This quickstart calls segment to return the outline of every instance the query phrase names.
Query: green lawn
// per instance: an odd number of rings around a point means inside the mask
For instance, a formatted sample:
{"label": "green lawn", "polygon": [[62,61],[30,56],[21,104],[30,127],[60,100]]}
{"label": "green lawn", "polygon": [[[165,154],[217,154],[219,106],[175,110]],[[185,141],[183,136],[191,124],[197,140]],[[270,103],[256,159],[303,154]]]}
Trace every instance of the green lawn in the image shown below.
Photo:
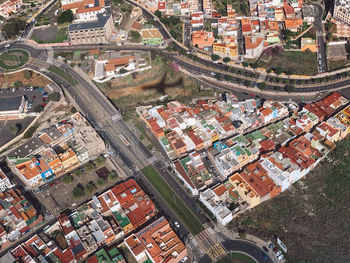
{"label": "green lawn", "polygon": [[16,69],[21,67],[27,63],[29,59],[29,54],[27,51],[20,49],[13,49],[1,54],[0,57],[0,67],[7,70],[11,70]]}
{"label": "green lawn", "polygon": [[147,178],[152,184],[167,203],[172,210],[182,222],[189,231],[194,235],[199,233],[204,230],[204,229],[201,223],[193,214],[189,209],[183,202],[174,192],[154,168],[154,167],[150,165],[145,167],[142,171]]}
{"label": "green lawn", "polygon": [[218,263],[256,263],[256,261],[250,257],[244,254],[235,252],[231,252],[233,253],[230,253],[223,258],[222,258],[216,262]]}
{"label": "green lawn", "polygon": [[77,83],[76,82],[74,78],[68,74],[64,73],[66,72],[60,68],[57,67],[53,65],[52,65],[47,69],[50,71],[62,77],[63,78],[73,86]]}
{"label": "green lawn", "polygon": [[[258,67],[266,68],[267,69],[272,68],[272,69],[280,67],[284,72],[289,72],[290,74],[309,75],[314,75],[318,73],[317,64],[317,60],[316,53],[309,52],[291,51],[286,51],[282,50],[273,55],[269,62],[262,61],[260,58],[258,61]],[[263,57],[265,60],[267,56],[264,53]]]}
{"label": "green lawn", "polygon": [[39,44],[50,43],[62,43],[69,39],[68,38],[67,28],[61,28],[57,33],[54,39],[50,41],[44,41],[38,38],[39,37],[32,36],[31,39],[35,41]]}

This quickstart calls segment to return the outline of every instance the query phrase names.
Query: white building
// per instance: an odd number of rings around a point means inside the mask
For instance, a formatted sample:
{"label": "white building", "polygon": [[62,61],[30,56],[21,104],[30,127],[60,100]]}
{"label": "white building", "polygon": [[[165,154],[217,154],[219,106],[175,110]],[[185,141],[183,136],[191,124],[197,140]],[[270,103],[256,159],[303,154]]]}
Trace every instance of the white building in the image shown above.
{"label": "white building", "polygon": [[1,169],[0,167],[0,191],[3,192],[10,188],[11,188],[15,185],[11,183],[9,179]]}
{"label": "white building", "polygon": [[232,213],[225,205],[215,193],[212,189],[208,189],[200,193],[200,201],[214,214],[216,218],[219,223],[225,226],[226,225],[232,220]]}

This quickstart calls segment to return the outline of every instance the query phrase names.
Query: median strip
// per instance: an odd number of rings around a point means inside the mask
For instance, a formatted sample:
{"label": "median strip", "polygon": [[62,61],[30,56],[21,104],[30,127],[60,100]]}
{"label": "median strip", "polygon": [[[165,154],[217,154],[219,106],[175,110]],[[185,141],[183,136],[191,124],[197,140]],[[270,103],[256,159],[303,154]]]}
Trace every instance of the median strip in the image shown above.
{"label": "median strip", "polygon": [[154,167],[150,165],[141,170],[142,172],[163,198],[175,214],[181,221],[185,226],[191,234],[195,235],[199,233],[204,230],[204,229],[200,221],[198,220],[184,203],[170,187],[154,168]]}

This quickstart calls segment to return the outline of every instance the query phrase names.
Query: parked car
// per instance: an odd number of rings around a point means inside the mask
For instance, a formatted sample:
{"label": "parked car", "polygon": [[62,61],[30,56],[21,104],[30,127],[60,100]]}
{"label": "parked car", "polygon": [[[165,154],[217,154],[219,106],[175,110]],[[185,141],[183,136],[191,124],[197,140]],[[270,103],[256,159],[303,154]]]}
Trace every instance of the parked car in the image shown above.
{"label": "parked car", "polygon": [[278,261],[280,261],[284,258],[283,254],[280,254],[277,258]]}
{"label": "parked car", "polygon": [[181,261],[181,263],[184,263],[188,261],[188,257],[184,257]]}
{"label": "parked car", "polygon": [[273,249],[275,247],[274,243],[271,242],[268,247],[269,249]]}
{"label": "parked car", "polygon": [[180,228],[180,224],[176,221],[175,220],[174,225],[178,228]]}
{"label": "parked car", "polygon": [[44,102],[40,105],[43,107],[44,107],[48,104]]}
{"label": "parked car", "polygon": [[268,252],[269,251],[267,247],[265,246],[262,247],[265,252]]}

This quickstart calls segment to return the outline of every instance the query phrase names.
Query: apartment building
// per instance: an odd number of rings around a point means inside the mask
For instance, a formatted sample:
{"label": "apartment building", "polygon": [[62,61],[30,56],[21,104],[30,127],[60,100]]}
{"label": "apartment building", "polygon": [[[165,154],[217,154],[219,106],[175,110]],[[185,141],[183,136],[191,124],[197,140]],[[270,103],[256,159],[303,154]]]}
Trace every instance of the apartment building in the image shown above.
{"label": "apartment building", "polygon": [[73,11],[75,18],[72,24],[68,28],[70,42],[74,45],[77,44],[100,43],[108,43],[115,29],[109,0],[92,1],[90,0],[83,0],[79,1],[62,1],[62,9],[65,10],[69,9]]}
{"label": "apartment building", "polygon": [[220,186],[216,186],[211,189],[210,188],[206,190],[201,192],[199,196],[200,201],[204,204],[207,208],[216,218],[219,223],[224,226],[228,224],[232,219],[232,213],[225,205],[224,201],[221,196],[226,192],[227,192],[226,188],[222,185],[218,185]]}
{"label": "apartment building", "polygon": [[265,37],[262,35],[258,35],[254,36],[246,36],[245,39],[245,57],[251,59],[259,57],[262,53],[264,49]]}
{"label": "apartment building", "polygon": [[147,260],[151,262],[160,263],[175,263],[179,262],[187,255],[187,251],[186,247],[179,238],[176,234],[171,228],[167,220],[163,217],[162,217],[154,221],[138,232],[125,239],[124,243],[131,253],[135,259],[139,262],[147,262]]}
{"label": "apartment building", "polygon": [[9,0],[2,2],[0,5],[0,15],[6,19],[8,19],[13,13],[17,13],[18,8],[20,8],[21,7],[23,3],[22,0]]}
{"label": "apartment building", "polygon": [[333,18],[345,24],[350,25],[350,1],[348,0],[335,0],[334,3],[334,7]]}

